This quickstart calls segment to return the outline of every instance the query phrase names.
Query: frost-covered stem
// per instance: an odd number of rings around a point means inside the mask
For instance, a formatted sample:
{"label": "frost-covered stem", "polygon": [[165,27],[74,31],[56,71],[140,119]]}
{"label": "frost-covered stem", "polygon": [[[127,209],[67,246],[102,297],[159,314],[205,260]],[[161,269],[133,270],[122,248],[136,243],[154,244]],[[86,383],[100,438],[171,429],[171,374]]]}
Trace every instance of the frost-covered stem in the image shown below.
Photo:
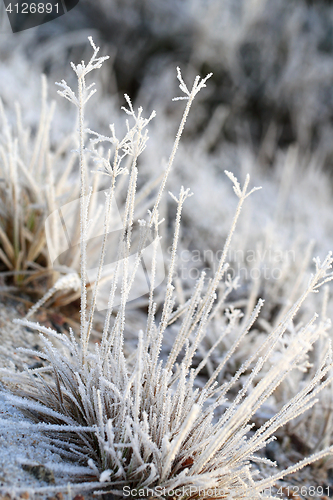
{"label": "frost-covered stem", "polygon": [[137,365],[135,375],[136,373],[135,382],[135,387],[134,410],[134,419],[136,423],[139,423],[140,409],[141,398],[142,382],[142,374],[143,364],[142,360],[143,354],[143,332],[141,329],[138,336],[138,346]]}
{"label": "frost-covered stem", "polygon": [[[120,349],[123,342],[123,333],[125,317],[125,309],[131,287],[127,280],[128,272],[128,259],[130,248],[130,243],[131,231],[133,222],[134,200],[136,190],[137,174],[137,167],[135,166],[137,161],[137,155],[135,155],[133,162],[126,199],[123,226],[117,258],[116,268],[110,292],[107,312],[103,328],[102,345],[106,353],[114,341],[116,332],[120,333],[117,339],[117,348]],[[114,296],[117,283],[116,284],[121,259],[122,259],[123,273],[121,295],[121,302],[120,309],[118,313],[109,338],[108,333],[113,304]],[[134,275],[137,268],[137,266],[134,271]]]}
{"label": "frost-covered stem", "polygon": [[92,328],[94,314],[96,306],[97,295],[104,263],[109,225],[110,221],[112,201],[113,199],[115,187],[115,181],[116,177],[115,173],[118,160],[118,147],[116,147],[115,152],[113,164],[113,174],[111,184],[107,196],[105,213],[104,222],[103,237],[99,261],[97,276],[94,285],[93,295],[92,302],[89,313],[89,318],[86,336],[86,340],[88,344]]}
{"label": "frost-covered stem", "polygon": [[157,263],[156,259],[157,253],[157,246],[159,242],[158,229],[158,224],[155,224],[155,234],[156,236],[153,243],[153,252],[151,268],[151,273],[150,286],[149,297],[148,310],[147,321],[146,334],[147,342],[149,342],[153,323],[156,306],[154,303],[154,293],[156,274],[156,269]]}
{"label": "frost-covered stem", "polygon": [[191,322],[196,308],[200,300],[200,296],[204,283],[205,273],[203,272],[200,278],[197,283],[193,294],[188,306],[187,311],[178,335],[174,343],[170,352],[165,366],[166,370],[171,370],[184,344],[189,337],[191,332]]}
{"label": "frost-covered stem", "polygon": [[274,485],[279,480],[283,478],[287,475],[294,473],[306,466],[327,456],[328,455],[333,454],[333,446],[332,446],[322,451],[307,457],[296,464],[290,467],[275,475],[261,481],[258,481],[255,486],[254,486],[248,490],[248,495],[255,491],[261,491]]}
{"label": "frost-covered stem", "polygon": [[[157,222],[158,214],[158,210],[162,195],[166,185],[168,177],[172,167],[179,144],[185,125],[191,106],[195,97],[198,92],[198,79],[196,79],[193,85],[191,93],[189,93],[186,107],[183,114],[181,122],[178,129],[171,153],[168,162],[156,199],[154,206],[151,212],[151,216],[146,229],[141,246],[139,249],[137,257],[137,265],[141,259],[142,251],[148,238],[149,230],[154,223],[155,218]],[[129,289],[131,288],[134,280],[137,267],[135,264],[133,272],[129,281]]]}
{"label": "frost-covered stem", "polygon": [[131,288],[128,283],[129,267],[128,263],[131,244],[131,238],[134,213],[134,204],[137,182],[137,177],[138,171],[136,166],[137,156],[134,157],[130,179],[126,204],[125,213],[124,228],[122,234],[122,240],[124,245],[123,272],[122,287],[121,294],[120,317],[121,326],[119,340],[123,341],[123,333],[125,321],[125,310]]}
{"label": "frost-covered stem", "polygon": [[171,260],[167,278],[167,288],[166,296],[163,308],[161,320],[160,325],[160,330],[162,334],[167,325],[168,315],[167,316],[168,307],[173,289],[172,285],[174,269],[175,269],[176,257],[180,230],[181,216],[184,203],[187,197],[192,196],[189,193],[189,189],[185,190],[182,185],[180,192],[179,198],[173,197],[177,203],[177,210],[173,241],[171,255]]}
{"label": "frost-covered stem", "polygon": [[119,245],[117,256],[116,266],[109,295],[107,310],[106,314],[103,328],[103,332],[101,346],[106,350],[112,345],[113,339],[111,336],[108,340],[108,333],[110,325],[110,321],[113,309],[113,306],[116,289],[119,272],[120,263],[121,255],[121,246]]}
{"label": "frost-covered stem", "polygon": [[168,177],[172,167],[179,144],[185,125],[192,103],[196,94],[195,89],[195,84],[194,84],[185,109],[183,114],[182,119],[177,132],[173,146],[163,178],[156,199],[151,215],[148,227],[152,227],[151,226],[156,216],[161,199]]}
{"label": "frost-covered stem", "polygon": [[80,322],[80,335],[82,347],[81,359],[81,363],[84,364],[87,351],[87,317],[86,319],[87,307],[86,274],[86,260],[88,217],[89,196],[85,200],[86,184],[86,175],[84,163],[84,107],[96,90],[91,90],[94,84],[86,87],[85,76],[93,70],[101,68],[102,64],[109,56],[97,57],[99,49],[94,43],[91,37],[87,37],[94,51],[92,56],[87,66],[82,60],[81,64],[75,65],[71,63],[72,68],[77,76],[78,82],[78,91],[77,95],[68,85],[64,79],[56,84],[63,89],[57,92],[76,106],[78,110],[79,146],[80,186],[80,247],[81,295]]}
{"label": "frost-covered stem", "polygon": [[129,285],[127,280],[129,272],[129,267],[128,262],[131,245],[132,228],[134,216],[134,204],[138,171],[136,166],[139,153],[137,149],[133,159],[132,169],[128,189],[125,208],[124,225],[121,237],[121,241],[123,244],[124,251],[123,258],[123,274],[121,294],[120,314],[117,317],[116,323],[120,322],[119,342],[119,346],[121,346],[123,341],[123,333],[125,325],[125,309],[131,287]]}
{"label": "frost-covered stem", "polygon": [[84,364],[86,352],[87,352],[87,341],[86,316],[87,302],[86,279],[86,235],[87,231],[86,202],[85,198],[86,190],[86,175],[84,163],[84,102],[83,98],[84,86],[84,76],[78,77],[78,101],[79,123],[79,154],[80,176],[80,240],[81,256],[80,261],[81,283],[81,296],[80,319],[80,330],[82,346],[82,364]]}
{"label": "frost-covered stem", "polygon": [[[250,317],[248,321],[228,351],[214,371],[204,386],[204,390],[208,390],[208,389],[213,383],[223,368],[226,364],[237,348],[241,341],[250,330],[258,317],[264,301],[260,298]],[[211,355],[209,354],[213,351],[214,345],[209,352],[200,364],[194,373],[198,374],[204,365],[206,360]],[[233,328],[234,322],[230,321],[225,333],[223,333],[223,339],[229,330],[229,327]],[[219,342],[220,338],[216,341]]]}
{"label": "frost-covered stem", "polygon": [[190,412],[182,426],[177,437],[170,443],[170,449],[167,454],[165,458],[164,457],[163,469],[160,480],[163,481],[167,476],[170,471],[171,466],[173,461],[176,456],[179,449],[186,436],[189,432],[192,426],[200,411],[200,405],[194,404]]}
{"label": "frost-covered stem", "polygon": [[243,189],[240,189],[240,186],[236,178],[229,172],[225,171],[226,175],[234,182],[234,190],[239,199],[235,214],[232,221],[231,227],[224,245],[222,255],[219,262],[218,268],[208,288],[199,310],[194,320],[194,326],[199,320],[207,303],[212,295],[216,292],[219,283],[224,273],[228,266],[225,262],[227,254],[236,226],[244,202],[247,197],[259,188],[253,188],[249,193],[247,190],[251,176],[247,175],[244,184]]}
{"label": "frost-covered stem", "polygon": [[213,280],[210,285],[206,294],[206,297],[209,297],[213,292],[214,294],[216,290],[225,268],[225,262],[228,250],[236,227],[238,219],[240,215],[242,208],[244,202],[246,197],[246,193],[250,178],[248,174],[245,181],[243,190],[243,194],[239,200],[236,210],[235,214],[232,221],[231,227],[224,245],[222,255],[219,262],[218,268]]}
{"label": "frost-covered stem", "polygon": [[199,324],[193,340],[191,346],[186,348],[186,350],[183,362],[187,370],[189,370],[194,356],[197,349],[201,341],[205,334],[205,329],[210,312],[216,299],[216,295],[213,293],[206,305],[201,316]]}
{"label": "frost-covered stem", "polygon": [[57,290],[57,288],[55,287],[53,287],[48,290],[48,291],[42,298],[31,307],[25,317],[25,319],[27,319],[31,317],[48,299],[52,297]]}

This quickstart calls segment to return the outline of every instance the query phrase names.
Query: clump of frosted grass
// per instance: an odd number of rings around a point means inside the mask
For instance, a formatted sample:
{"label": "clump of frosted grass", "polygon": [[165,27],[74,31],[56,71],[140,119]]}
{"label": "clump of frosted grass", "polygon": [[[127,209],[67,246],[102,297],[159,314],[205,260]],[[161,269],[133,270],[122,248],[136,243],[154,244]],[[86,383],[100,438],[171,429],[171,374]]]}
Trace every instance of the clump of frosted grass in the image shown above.
{"label": "clump of frosted grass", "polygon": [[[321,362],[313,376],[282,408],[255,431],[251,432],[254,415],[293,370],[303,364],[308,353],[321,334],[322,328],[315,328],[316,314],[301,328],[293,332],[282,354],[268,370],[263,370],[307,297],[333,278],[331,270],[333,260],[330,253],[322,262],[316,258],[316,269],[303,292],[275,327],[271,329],[261,346],[243,362],[231,379],[217,383],[219,374],[256,321],[264,304],[260,299],[240,328],[229,350],[204,383],[198,386],[198,377],[209,361],[211,350],[207,353],[197,367],[193,368],[193,360],[210,322],[224,302],[217,299],[217,291],[228,267],[226,260],[228,249],[244,202],[257,188],[249,189],[249,175],[242,186],[232,173],[225,172],[232,184],[238,203],[215,275],[207,281],[203,272],[196,284],[189,299],[179,308],[175,308],[175,289],[173,281],[183,205],[192,193],[182,187],[177,195],[171,194],[177,206],[171,255],[166,281],[164,302],[160,312],[154,300],[154,278],[157,260],[153,258],[146,327],[138,332],[136,352],[130,363],[124,352],[127,301],[149,231],[154,231],[156,248],[159,238],[159,207],[186,120],[196,94],[204,87],[210,75],[203,79],[196,77],[192,88],[187,87],[178,69],[178,78],[186,106],[162,181],[147,219],[140,221],[143,231],[134,266],[129,266],[139,159],[148,139],[146,128],[153,116],[143,119],[143,109],[135,111],[128,96],[125,111],[128,116],[127,130],[123,139],[118,139],[112,125],[110,138],[91,131],[93,136],[91,152],[101,170],[110,177],[110,187],[106,197],[104,216],[104,235],[100,251],[99,266],[91,301],[87,299],[86,278],[89,195],[86,184],[84,129],[84,106],[93,94],[92,85],[86,85],[86,76],[92,71],[101,67],[106,58],[98,56],[98,49],[90,38],[94,53],[88,64],[71,65],[78,79],[77,93],[62,80],[60,94],[76,106],[79,114],[79,153],[80,162],[81,320],[79,341],[71,329],[68,336],[25,319],[16,323],[40,332],[43,348],[41,352],[25,350],[47,362],[47,367],[18,373],[2,370],[2,378],[11,392],[6,398],[33,420],[46,434],[50,448],[79,466],[88,466],[99,482],[99,492],[111,491],[121,495],[125,486],[142,490],[149,487],[152,496],[159,496],[160,487],[171,490],[185,488],[192,498],[199,498],[199,490],[219,489],[219,498],[262,498],[262,492],[286,475],[333,452],[333,448],[327,448],[284,470],[263,478],[253,464],[258,463],[274,464],[258,454],[273,438],[278,429],[313,406],[320,391],[331,382],[331,347],[327,346]],[[112,282],[101,341],[93,346],[89,343],[107,242],[111,203],[119,176],[127,172],[129,180],[123,218],[123,228],[119,241],[117,264]],[[242,313],[231,307],[224,314],[225,324],[220,337],[232,332]],[[177,334],[166,360],[161,357],[162,342],[171,325],[177,329]],[[121,279],[121,305],[115,309],[114,299],[119,276]],[[101,142],[107,142],[111,148],[105,154],[95,147]],[[231,396],[239,380],[245,374],[244,383],[236,395]],[[216,420],[216,412],[222,408],[221,416]],[[129,159],[125,169],[120,162]]]}

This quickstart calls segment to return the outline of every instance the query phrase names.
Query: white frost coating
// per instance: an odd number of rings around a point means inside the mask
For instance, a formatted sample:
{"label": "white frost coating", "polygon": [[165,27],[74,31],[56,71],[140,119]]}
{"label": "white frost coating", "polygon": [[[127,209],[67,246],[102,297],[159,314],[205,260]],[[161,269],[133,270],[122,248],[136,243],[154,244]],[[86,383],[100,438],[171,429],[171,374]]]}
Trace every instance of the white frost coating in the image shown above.
{"label": "white frost coating", "polygon": [[[62,81],[62,94],[79,108],[79,149],[81,176],[81,337],[78,343],[72,333],[67,337],[25,319],[18,322],[23,326],[39,331],[43,352],[37,352],[50,368],[50,374],[32,369],[21,372],[2,371],[3,380],[15,395],[10,400],[34,419],[43,423],[45,446],[82,466],[89,465],[101,488],[107,482],[106,488],[121,490],[125,483],[138,487],[219,487],[230,498],[246,499],[250,490],[253,500],[261,499],[263,489],[273,485],[283,473],[263,479],[258,478],[251,462],[257,460],[256,455],[272,438],[274,431],[314,405],[320,391],[332,381],[331,346],[326,349],[316,371],[298,393],[249,437],[254,415],[268,400],[276,388],[285,381],[294,368],[307,367],[308,353],[314,344],[327,330],[327,323],[316,324],[316,316],[294,331],[291,326],[305,299],[333,278],[331,270],[333,260],[330,253],[323,261],[315,260],[316,268],[307,285],[287,310],[277,325],[271,327],[263,343],[255,353],[249,353],[234,375],[218,384],[219,377],[235,350],[257,321],[264,303],[260,299],[244,316],[244,324],[239,323],[242,315],[239,310],[225,305],[228,294],[239,285],[230,279],[222,280],[227,270],[227,256],[236,225],[245,201],[257,188],[249,190],[249,175],[242,186],[233,174],[226,172],[233,185],[238,202],[215,274],[208,283],[203,272],[190,295],[177,310],[174,276],[182,210],[189,191],[182,188],[179,197],[172,197],[177,204],[176,222],[163,304],[158,311],[151,283],[146,327],[138,333],[137,349],[131,358],[127,358],[124,345],[129,294],[149,230],[158,231],[161,200],[191,105],[198,91],[206,86],[207,78],[197,78],[189,91],[178,68],[178,79],[187,103],[168,163],[146,225],[142,224],[143,232],[134,269],[130,271],[128,263],[132,243],[138,171],[137,159],[145,147],[148,136],[143,129],[152,117],[143,120],[141,107],[136,114],[128,96],[126,112],[135,123],[132,129],[128,123],[125,142],[117,141],[114,126],[108,139],[93,132],[93,149],[100,142],[108,142],[113,146],[114,162],[109,151],[104,157],[95,149],[95,158],[110,179],[110,190],[106,198],[105,235],[108,227],[110,201],[113,195],[113,184],[120,170],[119,154],[130,157],[128,188],[123,215],[124,222],[118,252],[122,260],[121,305],[113,311],[116,277],[111,287],[109,305],[101,341],[92,348],[88,343],[94,317],[95,300],[88,306],[86,291],[86,240],[88,228],[88,202],[83,201],[85,192],[85,172],[83,133],[84,105],[93,93],[85,83],[85,76],[94,69],[99,68],[106,58],[96,58],[98,50],[90,39],[94,52],[89,64],[72,65],[78,79],[78,96]],[[221,335],[236,334],[232,345],[203,385],[199,379],[200,371],[211,359],[205,353],[197,370],[192,369],[193,362],[208,329],[220,315],[223,319],[224,328]],[[175,333],[175,339],[167,360],[161,356],[162,341],[170,332]],[[274,354],[279,343],[291,331],[283,353],[268,370],[265,366]],[[329,447],[285,471],[291,472],[312,461],[332,453]],[[229,402],[226,398],[242,379],[242,386]],[[99,266],[103,268],[105,237],[103,242]],[[221,410],[220,419],[215,419],[216,410]],[[221,286],[223,302],[219,295]]]}

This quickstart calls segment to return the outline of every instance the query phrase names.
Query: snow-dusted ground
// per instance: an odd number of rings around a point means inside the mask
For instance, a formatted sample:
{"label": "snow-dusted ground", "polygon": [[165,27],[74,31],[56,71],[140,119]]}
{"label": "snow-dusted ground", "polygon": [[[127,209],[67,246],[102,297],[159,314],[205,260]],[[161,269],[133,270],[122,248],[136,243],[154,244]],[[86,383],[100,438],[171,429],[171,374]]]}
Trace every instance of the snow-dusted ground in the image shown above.
{"label": "snow-dusted ground", "polygon": [[[25,417],[17,410],[2,396],[0,396],[1,429],[0,434],[0,445],[1,449],[0,458],[0,465],[1,473],[0,477],[1,489],[13,494],[19,494],[26,491],[31,493],[41,486],[41,481],[36,478],[33,474],[23,469],[29,466],[37,465],[47,467],[59,464],[60,457],[45,449],[41,444],[44,440],[41,434],[30,430],[29,423]],[[54,481],[54,474],[43,472],[46,480],[45,485]],[[43,470],[41,467],[41,474]]]}
{"label": "snow-dusted ground", "polygon": [[[43,485],[48,486],[47,482],[42,483],[31,473],[23,469],[21,465],[42,465],[46,467],[60,464],[61,458],[44,447],[45,440],[41,434],[30,430],[30,423],[26,417],[11,404],[7,400],[4,394],[0,394],[0,412],[1,416],[0,425],[0,491],[15,496],[27,492],[31,495],[35,490]],[[32,348],[38,344],[38,335],[34,332],[29,332],[13,324],[12,319],[20,314],[15,308],[1,303],[0,310],[1,326],[0,331],[1,351],[0,349],[1,367],[16,368],[21,369],[24,362],[31,363],[22,352],[18,355],[16,350],[19,346]],[[69,478],[61,478],[62,481]],[[52,480],[52,475],[48,478]]]}

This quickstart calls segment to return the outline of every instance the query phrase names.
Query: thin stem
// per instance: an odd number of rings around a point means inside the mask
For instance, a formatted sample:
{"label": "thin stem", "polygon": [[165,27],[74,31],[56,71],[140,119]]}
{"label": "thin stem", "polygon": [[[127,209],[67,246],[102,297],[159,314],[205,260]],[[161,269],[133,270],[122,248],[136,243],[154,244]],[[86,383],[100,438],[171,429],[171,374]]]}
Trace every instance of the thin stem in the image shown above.
{"label": "thin stem", "polygon": [[84,112],[83,91],[84,81],[81,76],[78,80],[78,99],[79,121],[79,153],[80,175],[80,239],[81,257],[80,261],[81,283],[81,297],[80,320],[80,331],[82,346],[82,364],[84,364],[85,357],[87,350],[87,341],[86,318],[87,301],[86,280],[86,255],[87,245],[86,241],[87,225],[86,202],[85,198],[86,194],[86,175],[84,161]]}

